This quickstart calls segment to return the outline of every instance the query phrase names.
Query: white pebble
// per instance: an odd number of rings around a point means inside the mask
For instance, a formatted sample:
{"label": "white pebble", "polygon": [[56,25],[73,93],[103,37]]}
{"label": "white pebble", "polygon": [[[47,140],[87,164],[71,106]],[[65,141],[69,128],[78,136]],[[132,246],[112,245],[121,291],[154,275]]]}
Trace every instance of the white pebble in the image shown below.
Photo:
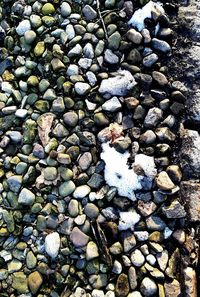
{"label": "white pebble", "polygon": [[55,258],[57,257],[59,251],[60,245],[60,237],[58,233],[57,232],[53,232],[53,233],[47,235],[45,239],[45,250],[50,257]]}
{"label": "white pebble", "polygon": [[31,30],[31,25],[29,20],[24,20],[20,22],[16,29],[16,31],[19,36],[23,36],[25,32]]}

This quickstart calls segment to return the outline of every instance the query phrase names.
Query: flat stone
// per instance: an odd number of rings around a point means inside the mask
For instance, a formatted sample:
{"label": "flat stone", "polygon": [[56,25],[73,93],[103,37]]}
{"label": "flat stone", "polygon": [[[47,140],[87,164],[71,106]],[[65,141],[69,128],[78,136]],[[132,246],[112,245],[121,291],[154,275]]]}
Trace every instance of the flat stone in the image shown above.
{"label": "flat stone", "polygon": [[75,190],[73,194],[73,197],[79,199],[81,199],[87,196],[89,195],[87,194],[89,194],[91,190],[89,186],[85,185],[80,185],[82,186],[78,186]]}
{"label": "flat stone", "polygon": [[106,111],[114,112],[120,109],[121,108],[121,104],[117,97],[112,97],[112,98],[108,100],[102,105],[102,109]]}
{"label": "flat stone", "polygon": [[88,236],[84,233],[77,227],[74,227],[70,235],[70,239],[72,243],[73,243],[75,247],[81,247],[86,246],[89,240],[89,236]]}
{"label": "flat stone", "polygon": [[132,251],[131,258],[131,262],[132,262],[134,266],[139,267],[140,267],[144,264],[145,260],[145,258],[141,251],[138,249],[136,249],[136,251],[135,249],[133,253]]}
{"label": "flat stone", "polygon": [[171,52],[171,48],[169,44],[165,41],[157,39],[158,38],[153,38],[152,40],[152,44],[153,48],[163,53],[167,53]]}
{"label": "flat stone", "polygon": [[163,206],[162,209],[163,214],[168,218],[175,218],[173,219],[178,218],[176,219],[180,218],[184,218],[186,215],[186,213],[184,209],[184,206],[180,204],[181,203],[177,200],[175,200],[168,206]]}
{"label": "flat stone", "polygon": [[52,258],[56,258],[58,254],[60,247],[60,237],[58,233],[57,232],[53,232],[53,233],[47,235],[45,239],[45,250],[50,257]]}
{"label": "flat stone", "polygon": [[107,49],[104,54],[104,58],[107,63],[112,64],[117,64],[119,61],[119,57],[115,54],[109,49]]}
{"label": "flat stone", "polygon": [[184,281],[185,287],[185,293],[189,296],[197,297],[198,295],[197,288],[198,290],[197,280],[197,276],[195,270],[191,267],[188,267],[183,270],[184,276],[185,283]]}
{"label": "flat stone", "polygon": [[127,33],[127,38],[132,42],[135,44],[139,45],[142,41],[143,38],[141,34],[134,29],[130,29]]}
{"label": "flat stone", "polygon": [[82,10],[82,12],[87,21],[89,21],[94,20],[97,16],[97,11],[93,9],[90,5],[85,5]]}
{"label": "flat stone", "polygon": [[36,294],[41,286],[43,282],[43,280],[42,275],[37,271],[35,271],[30,274],[29,273],[28,280],[28,285],[32,294]]}
{"label": "flat stone", "polygon": [[187,211],[192,222],[199,222],[200,220],[200,210],[199,212],[200,206],[200,183],[192,181],[183,181],[185,182],[181,182],[181,188],[180,186],[181,192],[180,190],[181,195],[181,199],[186,202],[185,204],[185,208]]}
{"label": "flat stone", "polygon": [[185,130],[183,131],[182,140],[182,145],[180,153],[180,159],[183,176],[186,179],[192,179],[199,178],[200,174],[200,155],[199,151],[200,145],[200,136],[198,132],[193,130]]}
{"label": "flat stone", "polygon": [[165,295],[167,297],[172,297],[179,296],[181,293],[181,286],[179,282],[175,279],[173,280],[169,282],[169,281],[164,283]]}

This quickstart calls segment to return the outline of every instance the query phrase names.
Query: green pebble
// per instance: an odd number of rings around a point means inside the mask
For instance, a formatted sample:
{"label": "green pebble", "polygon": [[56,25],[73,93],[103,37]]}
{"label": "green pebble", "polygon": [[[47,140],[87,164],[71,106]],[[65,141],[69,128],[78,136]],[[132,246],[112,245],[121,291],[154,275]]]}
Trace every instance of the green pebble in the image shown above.
{"label": "green pebble", "polygon": [[54,8],[53,4],[49,3],[47,3],[43,5],[42,10],[43,15],[49,15],[54,13],[55,12],[55,8]]}
{"label": "green pebble", "polygon": [[73,193],[75,189],[75,183],[74,185],[73,181],[69,180],[71,181],[67,181],[63,183],[59,186],[59,194],[63,197],[65,197]]}
{"label": "green pebble", "polygon": [[45,43],[42,41],[41,41],[37,43],[34,49],[34,55],[37,57],[42,56],[43,52],[44,54],[45,48]]}

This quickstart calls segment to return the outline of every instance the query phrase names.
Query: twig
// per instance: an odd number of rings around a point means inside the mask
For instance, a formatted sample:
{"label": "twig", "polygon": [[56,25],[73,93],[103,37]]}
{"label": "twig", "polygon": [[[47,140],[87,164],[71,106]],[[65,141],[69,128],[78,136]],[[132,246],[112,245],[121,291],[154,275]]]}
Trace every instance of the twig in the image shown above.
{"label": "twig", "polygon": [[97,4],[97,9],[99,16],[100,20],[102,24],[106,39],[108,39],[108,35],[104,21],[100,10],[100,5],[99,0],[96,0]]}

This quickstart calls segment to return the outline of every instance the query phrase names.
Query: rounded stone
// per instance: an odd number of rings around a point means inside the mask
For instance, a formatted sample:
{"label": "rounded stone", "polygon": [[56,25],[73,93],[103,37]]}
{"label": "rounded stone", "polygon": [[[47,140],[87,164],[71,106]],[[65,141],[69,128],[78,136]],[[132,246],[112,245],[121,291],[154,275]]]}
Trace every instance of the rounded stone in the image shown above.
{"label": "rounded stone", "polygon": [[20,22],[16,29],[16,31],[19,36],[23,36],[27,30],[28,31],[31,30],[31,25],[29,20],[24,20]]}
{"label": "rounded stone", "polygon": [[73,111],[70,111],[66,113],[63,115],[63,117],[64,122],[67,126],[74,127],[76,126],[78,121],[78,117],[77,113]]}
{"label": "rounded stone", "polygon": [[89,195],[87,194],[89,194],[91,190],[89,186],[85,185],[80,185],[82,186],[77,187],[73,194],[74,198],[81,199],[87,196]]}
{"label": "rounded stone", "polygon": [[37,35],[36,34],[33,30],[28,30],[30,31],[26,31],[24,35],[25,41],[27,44],[32,44],[35,40]]}
{"label": "rounded stone", "polygon": [[67,181],[63,183],[59,186],[59,194],[63,197],[65,197],[73,193],[76,187],[75,186],[74,182],[70,180],[68,181]]}
{"label": "rounded stone", "polygon": [[60,7],[61,9],[61,15],[64,17],[68,17],[71,13],[71,7],[67,2],[63,2]]}
{"label": "rounded stone", "polygon": [[157,287],[155,282],[151,279],[148,277],[146,277],[142,280],[140,288],[142,294],[144,294],[144,296],[151,296],[155,295],[157,291]]}
{"label": "rounded stone", "polygon": [[56,258],[58,254],[60,247],[60,237],[58,233],[57,232],[53,232],[53,233],[47,235],[45,239],[45,250],[48,255],[52,258]]}
{"label": "rounded stone", "polygon": [[139,249],[136,249],[131,255],[131,262],[132,262],[134,266],[139,267],[143,265],[145,261],[145,257],[144,256]]}
{"label": "rounded stone", "polygon": [[52,181],[56,179],[57,175],[57,169],[54,167],[48,167],[44,169],[44,178],[49,181]]}
{"label": "rounded stone", "polygon": [[87,216],[91,219],[93,219],[97,218],[97,217],[99,214],[99,210],[97,206],[95,204],[91,203],[87,203],[85,207],[84,206],[84,211]]}
{"label": "rounded stone", "polygon": [[55,12],[55,8],[54,8],[53,4],[49,3],[47,3],[43,5],[42,10],[43,15],[49,15],[54,13]]}

